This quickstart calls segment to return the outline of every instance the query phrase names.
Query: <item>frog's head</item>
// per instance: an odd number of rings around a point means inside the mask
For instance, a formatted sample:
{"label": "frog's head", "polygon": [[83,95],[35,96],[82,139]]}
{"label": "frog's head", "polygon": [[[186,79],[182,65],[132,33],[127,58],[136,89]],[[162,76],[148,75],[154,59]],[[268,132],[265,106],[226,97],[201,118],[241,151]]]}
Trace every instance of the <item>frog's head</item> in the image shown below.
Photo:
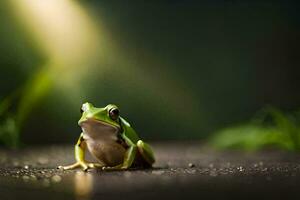
{"label": "frog's head", "polygon": [[90,102],[89,104],[88,102],[83,104],[80,110],[82,114],[82,115],[78,123],[81,127],[83,123],[90,121],[97,122],[97,121],[104,125],[113,127],[114,128],[120,130],[119,117],[119,110],[117,106],[112,104],[108,104],[106,107],[100,108],[94,107]]}

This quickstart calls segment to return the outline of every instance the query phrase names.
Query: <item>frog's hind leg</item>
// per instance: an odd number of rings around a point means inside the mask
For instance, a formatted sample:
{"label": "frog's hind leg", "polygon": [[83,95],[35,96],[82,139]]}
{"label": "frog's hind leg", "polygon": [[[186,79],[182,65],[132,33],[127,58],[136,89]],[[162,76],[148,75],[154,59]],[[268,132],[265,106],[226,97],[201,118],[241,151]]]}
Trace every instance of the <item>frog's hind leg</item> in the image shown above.
{"label": "frog's hind leg", "polygon": [[152,166],[152,165],[155,161],[154,154],[152,150],[152,149],[149,144],[146,143],[141,140],[140,139],[137,143],[138,150],[139,152],[147,163],[151,166]]}

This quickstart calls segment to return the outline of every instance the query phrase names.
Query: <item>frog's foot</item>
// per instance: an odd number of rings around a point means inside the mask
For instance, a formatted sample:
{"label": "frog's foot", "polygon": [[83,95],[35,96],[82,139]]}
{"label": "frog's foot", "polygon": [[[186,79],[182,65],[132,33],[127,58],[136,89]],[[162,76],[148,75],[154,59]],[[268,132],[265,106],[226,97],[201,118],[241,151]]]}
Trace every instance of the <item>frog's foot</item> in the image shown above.
{"label": "frog's foot", "polygon": [[104,166],[98,163],[94,163],[82,162],[77,162],[71,165],[63,166],[58,166],[58,169],[69,170],[77,168],[81,168],[80,167],[85,171],[87,171],[89,169],[101,168],[104,167]]}
{"label": "frog's foot", "polygon": [[57,169],[61,169],[66,170],[74,169],[80,167],[80,163],[78,162],[75,163],[70,165],[62,166],[61,165],[57,167]]}
{"label": "frog's foot", "polygon": [[103,165],[102,170],[112,171],[117,170],[126,170],[130,167],[125,166],[122,164],[119,165],[110,167],[111,166],[104,166]]}
{"label": "frog's foot", "polygon": [[93,169],[100,168],[100,169],[104,167],[104,165],[97,163],[86,163],[88,167],[88,168]]}

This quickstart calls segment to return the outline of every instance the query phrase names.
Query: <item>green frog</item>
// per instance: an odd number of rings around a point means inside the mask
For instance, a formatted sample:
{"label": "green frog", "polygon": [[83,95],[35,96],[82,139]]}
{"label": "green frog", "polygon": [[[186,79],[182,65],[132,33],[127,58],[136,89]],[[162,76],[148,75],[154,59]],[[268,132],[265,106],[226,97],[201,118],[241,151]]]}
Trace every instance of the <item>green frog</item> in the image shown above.
{"label": "green frog", "polygon": [[[150,145],[141,140],[135,131],[125,119],[121,117],[119,109],[116,105],[110,104],[102,108],[98,108],[87,102],[82,105],[81,110],[82,115],[78,123],[82,130],[82,132],[75,146],[75,157],[76,161],[74,164],[66,166],[60,166],[57,168],[66,170],[73,169],[80,167],[85,171],[92,168],[99,168],[104,170],[109,169],[115,170],[128,169],[134,167],[141,168],[151,167],[155,161],[154,154]],[[87,162],[85,159],[86,148],[97,161],[98,162]]]}

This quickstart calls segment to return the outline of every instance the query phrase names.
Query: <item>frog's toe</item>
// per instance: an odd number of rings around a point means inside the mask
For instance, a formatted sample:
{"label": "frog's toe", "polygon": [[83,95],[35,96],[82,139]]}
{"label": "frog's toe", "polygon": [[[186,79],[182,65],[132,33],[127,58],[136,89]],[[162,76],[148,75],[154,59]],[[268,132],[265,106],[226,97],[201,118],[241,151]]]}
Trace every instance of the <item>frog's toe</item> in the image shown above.
{"label": "frog's toe", "polygon": [[95,164],[93,163],[89,163],[87,164],[88,168],[96,168]]}
{"label": "frog's toe", "polygon": [[98,163],[87,163],[88,168],[94,169],[97,168],[103,168],[104,166]]}
{"label": "frog's toe", "polygon": [[90,167],[84,167],[81,169],[85,172],[87,172],[89,168]]}
{"label": "frog's toe", "polygon": [[114,168],[109,166],[108,166],[104,166],[100,169],[105,170],[112,170]]}
{"label": "frog's toe", "polygon": [[78,163],[73,163],[75,164],[64,166],[58,166],[57,169],[66,170],[74,169],[80,166],[80,164]]}
{"label": "frog's toe", "polygon": [[127,167],[122,165],[119,165],[115,166],[111,166],[113,167],[109,166],[106,166],[102,167],[102,170],[108,170],[106,171],[113,170],[125,170],[129,168]]}

